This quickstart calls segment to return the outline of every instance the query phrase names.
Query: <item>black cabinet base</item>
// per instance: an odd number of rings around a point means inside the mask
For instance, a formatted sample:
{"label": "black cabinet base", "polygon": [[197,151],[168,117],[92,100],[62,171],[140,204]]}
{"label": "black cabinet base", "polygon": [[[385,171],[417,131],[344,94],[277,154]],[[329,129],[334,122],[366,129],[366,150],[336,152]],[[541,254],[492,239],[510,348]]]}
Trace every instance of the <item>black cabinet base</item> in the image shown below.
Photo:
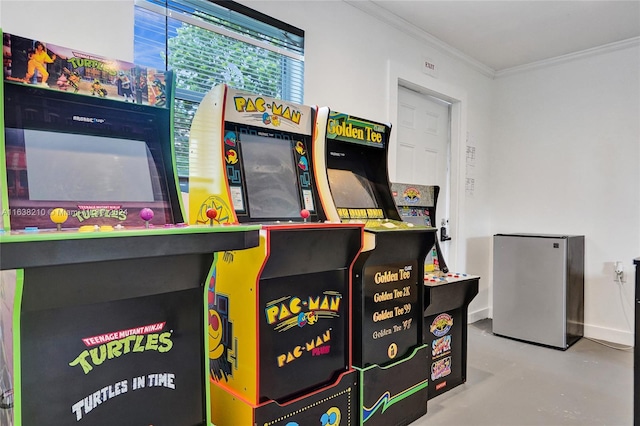
{"label": "black cabinet base", "polygon": [[425,284],[425,308],[423,334],[424,342],[428,347],[429,376],[428,400],[466,382],[467,371],[467,339],[468,305],[478,293],[479,277],[472,277],[464,279],[455,279],[433,285]]}

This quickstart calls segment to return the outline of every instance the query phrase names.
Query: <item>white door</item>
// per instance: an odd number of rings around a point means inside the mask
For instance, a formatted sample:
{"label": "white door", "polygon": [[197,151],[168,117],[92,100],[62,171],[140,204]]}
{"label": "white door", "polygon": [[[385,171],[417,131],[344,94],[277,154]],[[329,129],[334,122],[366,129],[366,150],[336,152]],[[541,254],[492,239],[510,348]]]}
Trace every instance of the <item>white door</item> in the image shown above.
{"label": "white door", "polygon": [[[398,90],[398,117],[396,129],[397,133],[396,182],[429,185],[438,185],[440,189],[437,205],[436,221],[433,225],[440,228],[442,220],[448,221],[450,204],[450,103],[399,85]],[[440,242],[441,246],[446,259],[449,244]]]}

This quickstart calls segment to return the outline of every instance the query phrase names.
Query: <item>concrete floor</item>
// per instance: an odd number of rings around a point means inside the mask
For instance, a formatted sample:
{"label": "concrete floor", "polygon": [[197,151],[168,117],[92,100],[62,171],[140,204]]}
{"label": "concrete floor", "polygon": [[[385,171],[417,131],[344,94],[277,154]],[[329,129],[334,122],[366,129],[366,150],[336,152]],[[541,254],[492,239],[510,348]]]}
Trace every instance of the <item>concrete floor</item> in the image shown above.
{"label": "concrete floor", "polygon": [[467,382],[429,401],[427,414],[411,424],[411,426],[468,426],[573,425],[633,425],[633,350],[617,350],[584,338],[565,351],[538,346],[492,335],[491,320],[483,320],[469,325]]}

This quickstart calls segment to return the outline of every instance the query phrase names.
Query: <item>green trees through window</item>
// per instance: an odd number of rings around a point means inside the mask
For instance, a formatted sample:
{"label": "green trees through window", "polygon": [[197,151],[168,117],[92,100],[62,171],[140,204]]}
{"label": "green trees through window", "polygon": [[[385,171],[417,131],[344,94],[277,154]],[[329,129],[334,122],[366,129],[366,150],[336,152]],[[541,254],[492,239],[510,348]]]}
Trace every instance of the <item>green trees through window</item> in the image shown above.
{"label": "green trees through window", "polygon": [[225,83],[232,87],[263,95],[299,103],[303,103],[304,51],[304,34],[301,30],[263,15],[230,1],[218,2],[199,0],[164,1],[159,0],[135,0],[134,63],[162,69],[173,69],[176,75],[175,130],[174,139],[178,172],[183,187],[188,176],[189,130],[193,116],[202,97],[216,84]]}

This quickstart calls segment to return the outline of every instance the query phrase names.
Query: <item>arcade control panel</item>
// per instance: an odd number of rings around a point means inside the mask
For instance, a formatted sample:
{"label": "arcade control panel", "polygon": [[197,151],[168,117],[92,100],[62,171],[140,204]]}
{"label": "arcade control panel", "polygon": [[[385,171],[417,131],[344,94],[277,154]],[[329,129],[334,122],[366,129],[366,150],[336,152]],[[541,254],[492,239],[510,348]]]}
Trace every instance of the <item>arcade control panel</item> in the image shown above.
{"label": "arcade control panel", "polygon": [[[258,246],[259,225],[193,226],[180,223],[176,224],[154,225],[149,223],[153,216],[153,211],[147,208],[140,211],[140,226],[104,225],[84,225],[78,228],[60,228],[66,220],[67,214],[63,209],[53,209],[49,217],[53,224],[51,228],[28,227],[14,230],[0,230],[0,242],[3,246],[0,261],[0,269],[13,269],[65,263],[79,263],[91,261],[122,259],[211,252],[223,250],[231,250]],[[211,234],[217,234],[213,239]]]}
{"label": "arcade control panel", "polygon": [[467,281],[480,278],[479,276],[471,275],[464,273],[455,273],[449,272],[445,274],[443,273],[426,273],[424,277],[424,285],[434,286],[464,281]]}
{"label": "arcade control panel", "polygon": [[215,210],[207,211],[207,216],[210,220],[209,224],[204,226],[194,226],[183,223],[167,223],[160,226],[150,223],[154,216],[154,211],[149,208],[142,208],[139,213],[140,222],[140,226],[125,226],[121,224],[110,225],[96,224],[83,225],[76,228],[62,228],[69,217],[69,212],[63,208],[53,208],[49,214],[49,219],[55,227],[47,228],[43,228],[36,226],[26,226],[22,229],[16,229],[9,231],[0,228],[0,235],[8,236],[8,235],[41,234],[47,234],[61,232],[69,236],[69,234],[77,232],[81,233],[94,232],[129,231],[139,231],[143,229],[154,230],[163,230],[161,229],[174,230],[184,228],[189,228],[201,230],[212,227],[217,213]]}
{"label": "arcade control panel", "polygon": [[407,229],[411,229],[417,226],[412,223],[406,222],[390,219],[348,219],[341,222],[346,223],[364,223],[367,230],[384,230]]}

